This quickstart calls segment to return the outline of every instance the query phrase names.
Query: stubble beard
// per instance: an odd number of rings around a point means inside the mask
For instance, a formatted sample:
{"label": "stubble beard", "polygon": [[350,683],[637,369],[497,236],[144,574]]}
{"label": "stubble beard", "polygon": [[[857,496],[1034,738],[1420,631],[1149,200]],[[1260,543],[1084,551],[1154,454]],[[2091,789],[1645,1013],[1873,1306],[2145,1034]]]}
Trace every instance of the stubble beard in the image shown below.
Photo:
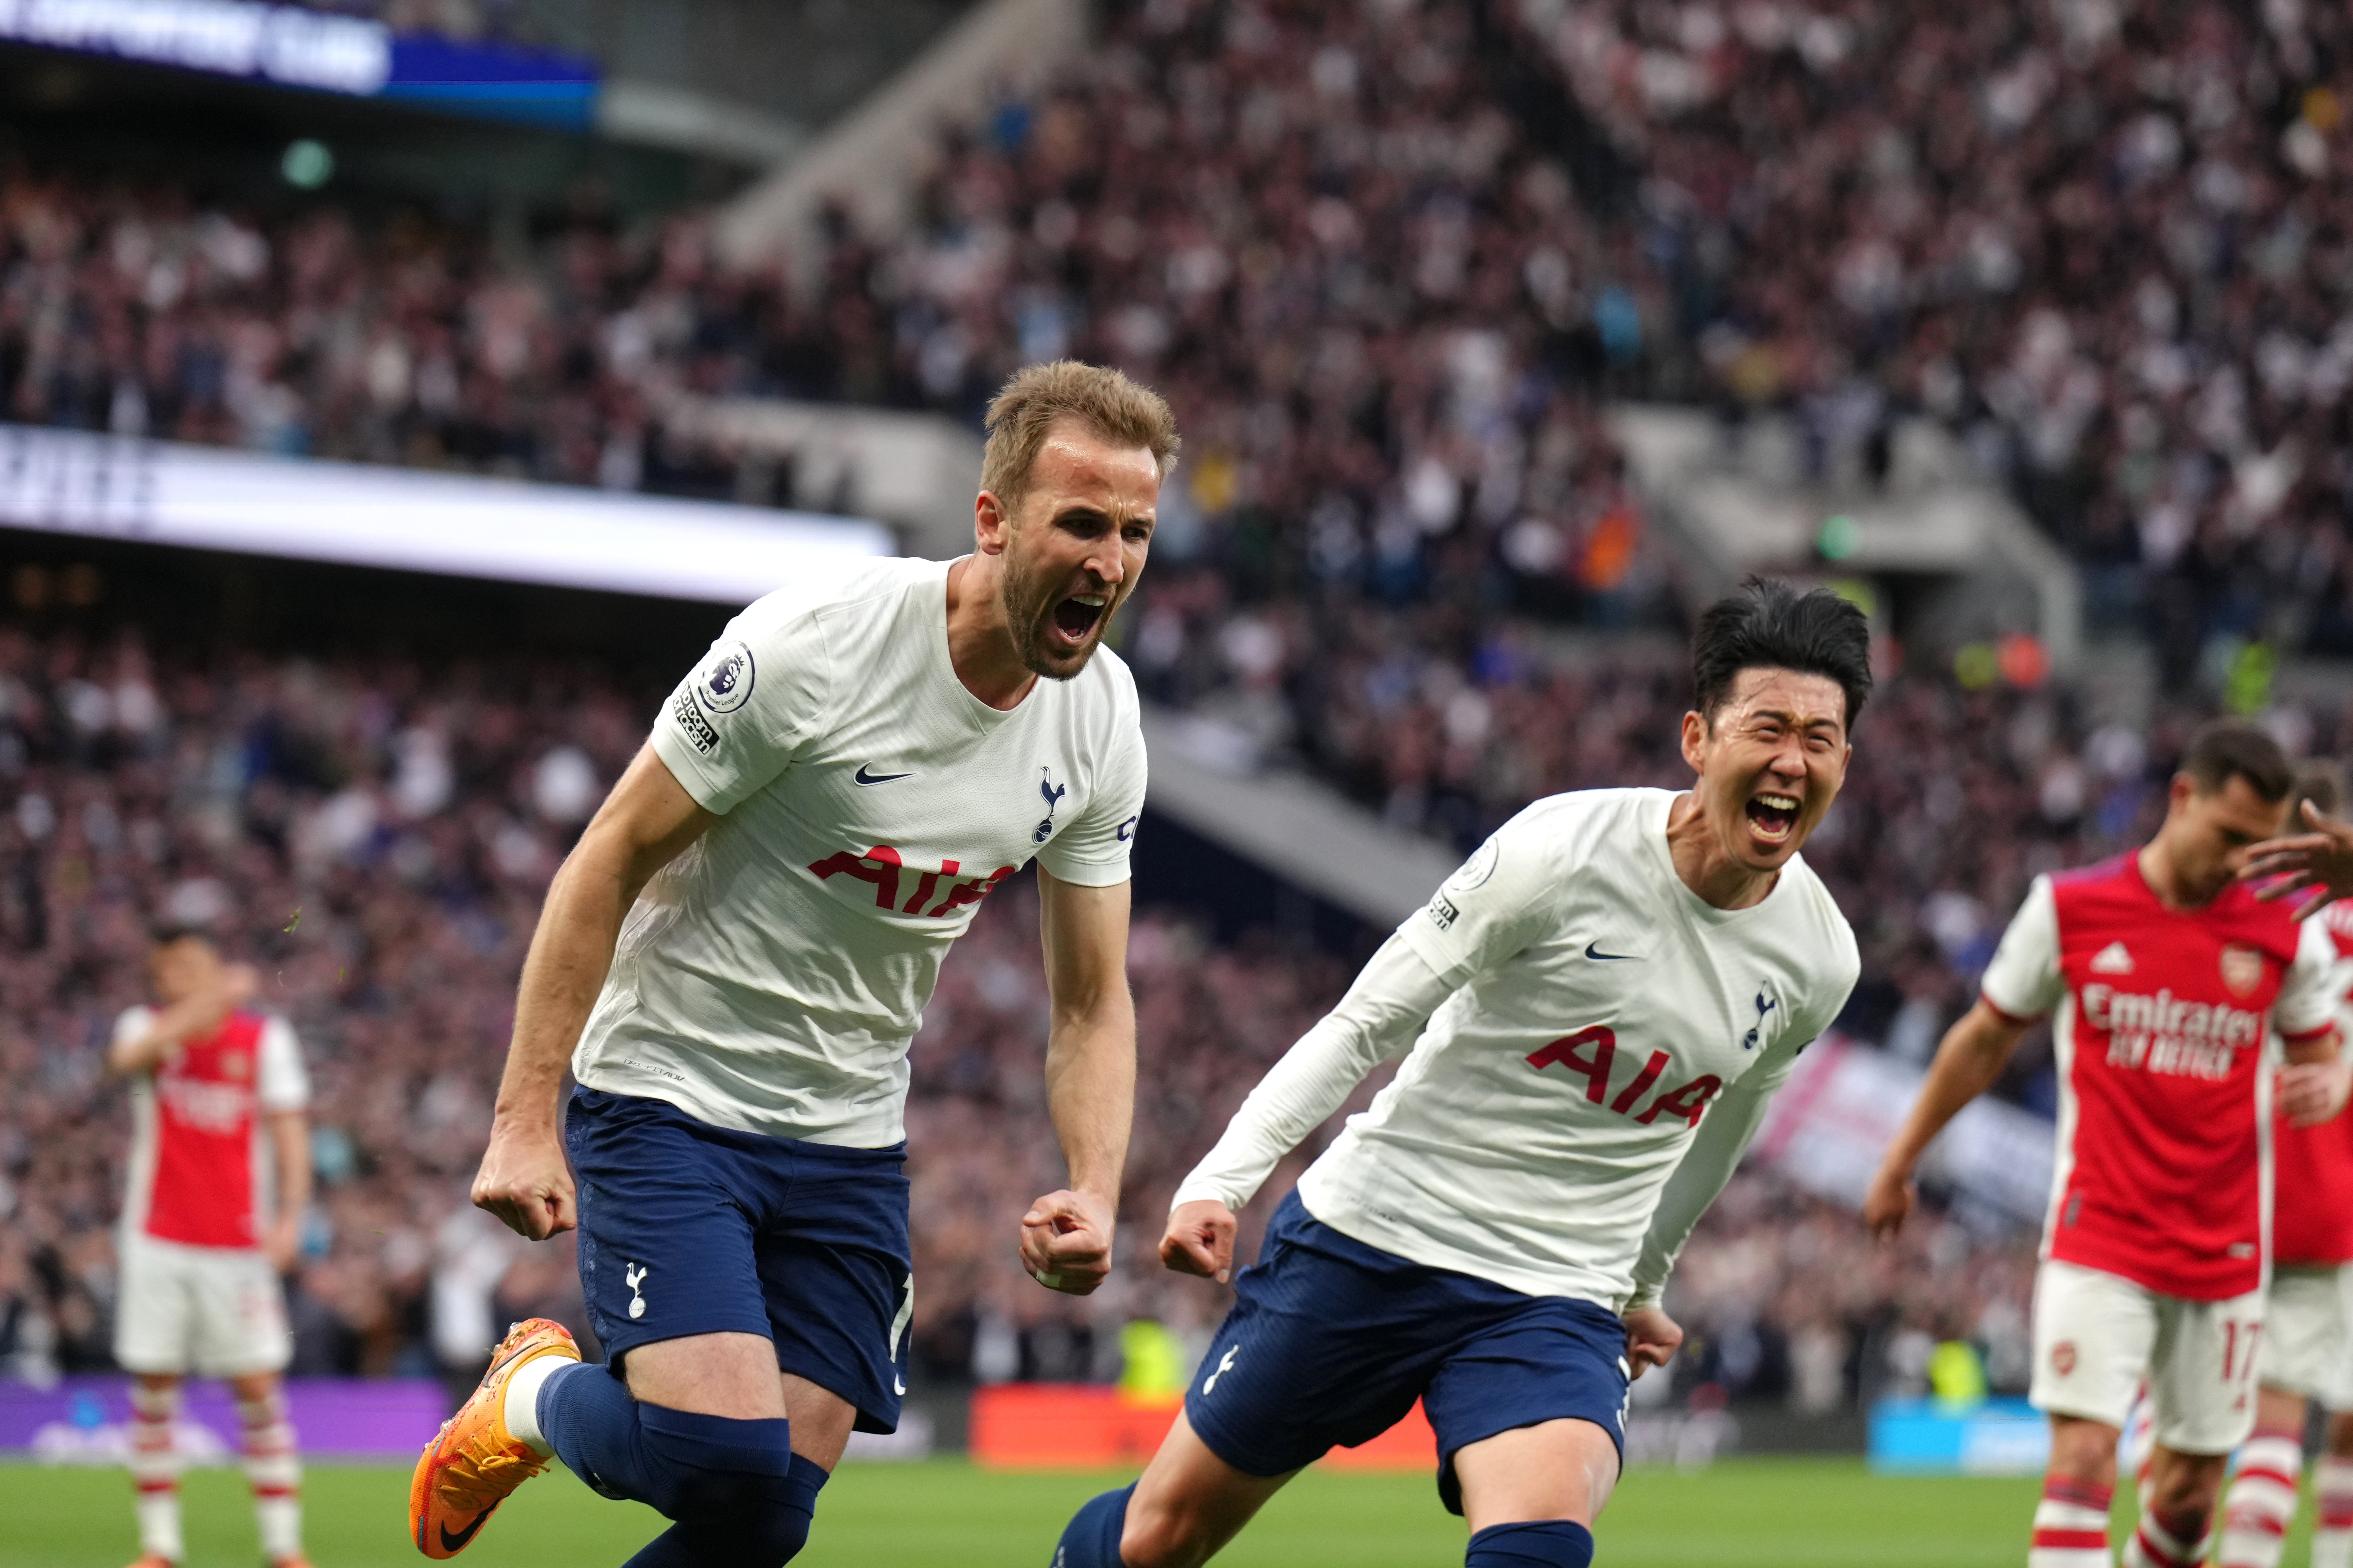
{"label": "stubble beard", "polygon": [[1038,677],[1065,681],[1078,677],[1091,658],[1118,603],[1115,594],[1106,605],[1088,637],[1071,655],[1057,656],[1047,644],[1047,618],[1051,606],[1062,597],[1058,584],[1048,584],[1018,547],[1006,551],[1000,584],[1000,601],[1018,657],[1024,667]]}

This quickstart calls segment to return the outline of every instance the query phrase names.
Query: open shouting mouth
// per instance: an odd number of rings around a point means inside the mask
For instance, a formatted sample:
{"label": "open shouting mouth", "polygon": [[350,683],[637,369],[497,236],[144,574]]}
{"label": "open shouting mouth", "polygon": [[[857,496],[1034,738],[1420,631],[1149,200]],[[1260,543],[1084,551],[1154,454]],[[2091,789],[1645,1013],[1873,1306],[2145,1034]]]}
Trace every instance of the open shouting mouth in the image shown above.
{"label": "open shouting mouth", "polygon": [[1060,651],[1074,652],[1083,647],[1101,623],[1110,605],[1110,595],[1105,593],[1082,593],[1065,596],[1054,604],[1048,618],[1050,637]]}
{"label": "open shouting mouth", "polygon": [[1797,796],[1772,790],[1763,790],[1753,795],[1746,803],[1746,813],[1756,837],[1768,846],[1787,842],[1795,831],[1802,804]]}

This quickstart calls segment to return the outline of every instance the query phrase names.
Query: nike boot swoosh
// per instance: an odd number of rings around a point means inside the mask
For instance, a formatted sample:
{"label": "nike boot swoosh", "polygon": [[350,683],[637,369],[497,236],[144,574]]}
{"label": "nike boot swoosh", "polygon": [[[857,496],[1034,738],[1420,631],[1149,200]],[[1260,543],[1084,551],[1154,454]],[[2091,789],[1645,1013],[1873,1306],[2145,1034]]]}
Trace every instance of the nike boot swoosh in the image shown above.
{"label": "nike boot swoosh", "polygon": [[867,765],[862,765],[854,776],[854,782],[860,785],[868,785],[902,779],[913,775],[905,773],[895,774],[870,774]]}
{"label": "nike boot swoosh", "polygon": [[468,1544],[479,1531],[489,1517],[489,1510],[476,1517],[464,1531],[453,1535],[446,1524],[441,1525],[439,1531],[441,1544],[445,1552],[456,1552]]}
{"label": "nike boot swoosh", "polygon": [[1590,960],[1602,961],[1631,961],[1640,955],[1608,953],[1598,950],[1598,943],[1589,943],[1585,952],[1585,956]]}

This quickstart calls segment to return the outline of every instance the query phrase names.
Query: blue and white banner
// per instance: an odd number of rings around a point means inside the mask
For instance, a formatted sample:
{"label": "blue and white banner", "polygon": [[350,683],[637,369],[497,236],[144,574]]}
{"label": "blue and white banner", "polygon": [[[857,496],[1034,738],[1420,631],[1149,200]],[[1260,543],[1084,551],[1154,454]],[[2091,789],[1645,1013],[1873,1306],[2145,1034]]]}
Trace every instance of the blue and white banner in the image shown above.
{"label": "blue and white banner", "polygon": [[554,52],[396,32],[380,22],[249,0],[0,0],[0,39],[311,90],[425,102],[456,110],[577,129],[592,124],[600,77],[593,62]]}

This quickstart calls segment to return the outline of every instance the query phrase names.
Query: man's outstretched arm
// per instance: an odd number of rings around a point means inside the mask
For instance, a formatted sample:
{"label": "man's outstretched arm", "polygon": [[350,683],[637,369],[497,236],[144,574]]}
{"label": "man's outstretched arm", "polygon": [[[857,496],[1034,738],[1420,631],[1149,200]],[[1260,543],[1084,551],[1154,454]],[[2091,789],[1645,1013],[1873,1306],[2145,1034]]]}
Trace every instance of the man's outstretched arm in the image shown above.
{"label": "man's outstretched arm", "polygon": [[489,1145],[473,1185],[472,1201],[534,1241],[574,1227],[576,1219],[574,1188],[562,1145],[559,1095],[572,1051],[601,991],[625,917],[648,881],[718,819],[694,801],[649,745],[640,749],[553,879],[522,973],[513,1035],[498,1096]]}
{"label": "man's outstretched arm", "polygon": [[1219,1141],[1178,1186],[1160,1248],[1163,1264],[1173,1270],[1226,1281],[1230,1276],[1237,1210],[1249,1202],[1279,1162],[1335,1110],[1377,1065],[1409,1050],[1429,1018],[1456,988],[1432,970],[1404,936],[1392,936],[1370,960],[1337,1005],[1296,1042],[1250,1092]]}
{"label": "man's outstretched arm", "polygon": [[1913,1175],[1926,1147],[1961,1109],[1996,1082],[2031,1022],[2010,1016],[1982,998],[1948,1030],[1905,1123],[1885,1152],[1866,1195],[1862,1218],[1874,1235],[1890,1238],[1901,1228],[1917,1199]]}
{"label": "man's outstretched arm", "polygon": [[1129,882],[1091,886],[1063,881],[1039,866],[1042,939],[1051,1009],[1046,1067],[1048,1109],[1068,1167],[1070,1187],[1040,1198],[1023,1217],[1021,1252],[1025,1268],[1043,1285],[1072,1294],[1091,1294],[1109,1275],[1120,1188],[1131,1130],[1135,1074],[1135,1020],[1125,969],[1131,897]]}

